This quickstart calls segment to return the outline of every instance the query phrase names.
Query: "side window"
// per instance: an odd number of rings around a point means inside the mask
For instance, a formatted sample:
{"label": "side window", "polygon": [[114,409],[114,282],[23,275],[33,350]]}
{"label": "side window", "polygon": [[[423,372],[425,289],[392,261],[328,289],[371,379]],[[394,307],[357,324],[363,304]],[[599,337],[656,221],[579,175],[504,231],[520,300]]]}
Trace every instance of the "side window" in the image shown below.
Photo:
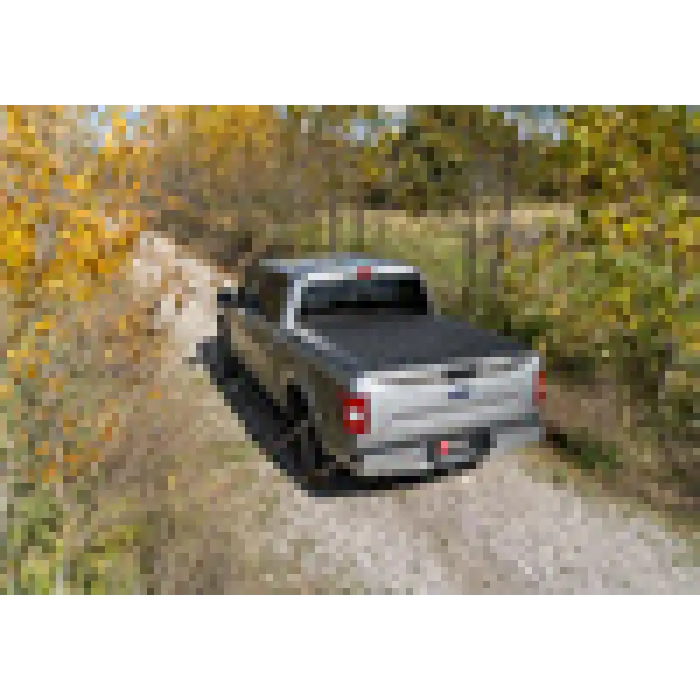
{"label": "side window", "polygon": [[260,300],[261,308],[261,312],[267,321],[275,324],[279,323],[283,309],[286,300],[288,287],[286,277],[283,275],[275,273],[269,273],[265,278]]}

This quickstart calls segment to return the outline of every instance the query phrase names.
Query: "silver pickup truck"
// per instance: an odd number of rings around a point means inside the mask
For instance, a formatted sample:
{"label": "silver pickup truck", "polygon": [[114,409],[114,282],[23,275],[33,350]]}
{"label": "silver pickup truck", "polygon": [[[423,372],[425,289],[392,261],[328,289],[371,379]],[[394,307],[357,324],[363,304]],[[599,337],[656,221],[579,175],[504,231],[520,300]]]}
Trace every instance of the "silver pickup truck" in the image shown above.
{"label": "silver pickup truck", "polygon": [[538,355],[509,338],[439,314],[420,270],[400,262],[335,255],[327,258],[259,261],[248,271],[240,287],[221,288],[217,294],[219,343],[224,352],[252,373],[285,417],[285,434],[309,480],[324,480],[340,472],[366,477],[424,469],[436,470],[480,464],[491,452],[508,450],[540,439],[539,404],[544,394],[544,378]]}

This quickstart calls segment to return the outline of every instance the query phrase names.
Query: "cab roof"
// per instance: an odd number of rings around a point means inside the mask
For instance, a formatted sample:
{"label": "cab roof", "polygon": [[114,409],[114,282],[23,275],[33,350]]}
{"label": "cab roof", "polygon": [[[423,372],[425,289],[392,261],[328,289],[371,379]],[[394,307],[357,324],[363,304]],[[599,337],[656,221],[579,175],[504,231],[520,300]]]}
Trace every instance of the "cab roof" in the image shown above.
{"label": "cab roof", "polygon": [[386,268],[386,267],[415,268],[404,261],[386,259],[362,257],[350,254],[337,254],[321,257],[297,259],[264,259],[259,262],[260,267],[264,270],[283,274],[294,278],[305,277],[311,274],[328,272],[329,273],[349,272],[359,267]]}

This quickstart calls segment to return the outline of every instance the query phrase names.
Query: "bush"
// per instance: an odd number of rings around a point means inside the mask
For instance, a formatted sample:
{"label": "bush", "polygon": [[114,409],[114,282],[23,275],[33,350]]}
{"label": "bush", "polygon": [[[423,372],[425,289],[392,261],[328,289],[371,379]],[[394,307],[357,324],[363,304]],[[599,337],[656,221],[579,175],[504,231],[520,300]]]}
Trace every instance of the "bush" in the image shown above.
{"label": "bush", "polygon": [[138,581],[133,543],[139,535],[139,524],[128,520],[105,521],[105,514],[96,512],[95,491],[105,478],[104,455],[123,428],[121,413],[133,402],[137,385],[148,389],[159,345],[140,306],[133,301],[119,279],[91,301],[43,299],[29,310],[22,306],[22,298],[5,297],[15,332],[15,341],[10,345],[3,380],[7,428],[8,498],[7,531],[1,589],[16,593],[92,592],[130,592]]}

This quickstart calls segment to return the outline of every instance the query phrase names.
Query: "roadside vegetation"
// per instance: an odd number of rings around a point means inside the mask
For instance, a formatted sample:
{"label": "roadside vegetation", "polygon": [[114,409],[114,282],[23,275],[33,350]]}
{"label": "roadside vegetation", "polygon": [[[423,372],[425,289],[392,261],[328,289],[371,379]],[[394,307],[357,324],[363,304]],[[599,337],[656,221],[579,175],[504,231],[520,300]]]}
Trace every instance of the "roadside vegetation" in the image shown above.
{"label": "roadside vegetation", "polygon": [[[160,364],[160,339],[150,324],[148,300],[135,299],[123,273],[133,241],[143,227],[135,206],[136,183],[119,182],[133,164],[110,140],[96,150],[79,109],[52,107],[6,107],[0,113],[2,144],[0,194],[3,199],[2,217],[3,355],[1,389],[4,461],[0,590],[12,593],[131,592],[138,589],[138,543],[143,527],[138,511],[129,510],[119,498],[97,507],[100,488],[111,477],[109,465],[130,423],[139,420],[138,407],[156,389],[153,379]],[[118,111],[114,110],[111,136],[116,138],[126,127]]]}

